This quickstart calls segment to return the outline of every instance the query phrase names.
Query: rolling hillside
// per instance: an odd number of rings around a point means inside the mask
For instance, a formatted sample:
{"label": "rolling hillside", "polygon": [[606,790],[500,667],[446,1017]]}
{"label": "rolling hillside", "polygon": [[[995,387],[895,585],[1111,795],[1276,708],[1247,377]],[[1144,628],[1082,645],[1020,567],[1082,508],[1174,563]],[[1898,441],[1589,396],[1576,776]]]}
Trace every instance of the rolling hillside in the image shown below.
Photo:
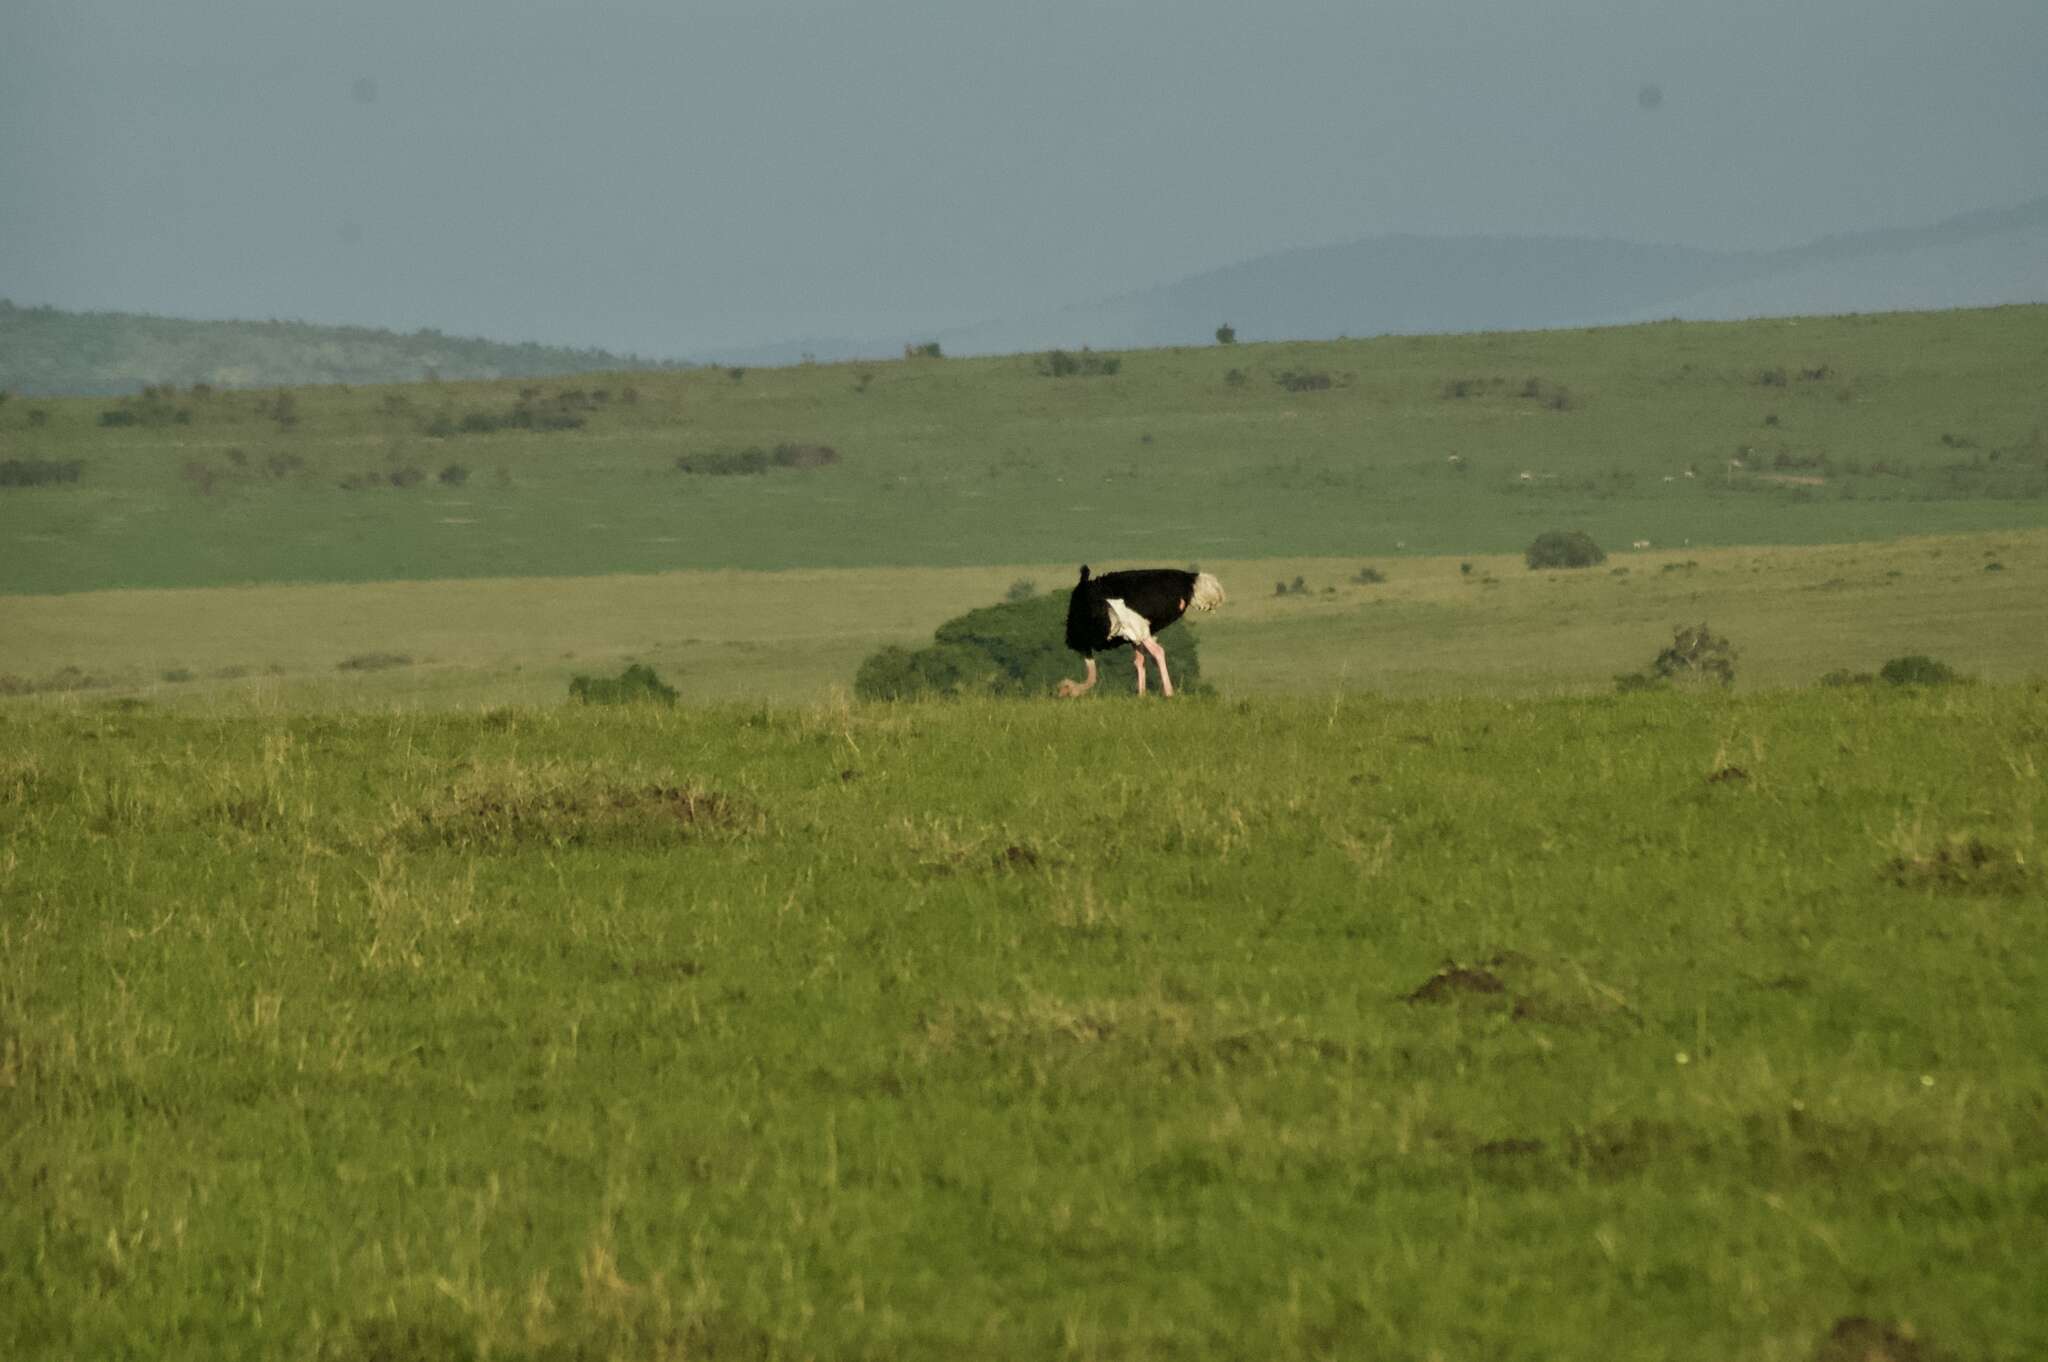
{"label": "rolling hillside", "polygon": [[144,386],[205,384],[225,388],[542,377],[655,366],[655,361],[601,351],[452,337],[429,329],[408,334],[363,327],[323,326],[291,321],[199,321],[115,312],[78,313],[45,307],[21,307],[0,299],[0,390],[26,395],[131,393]]}

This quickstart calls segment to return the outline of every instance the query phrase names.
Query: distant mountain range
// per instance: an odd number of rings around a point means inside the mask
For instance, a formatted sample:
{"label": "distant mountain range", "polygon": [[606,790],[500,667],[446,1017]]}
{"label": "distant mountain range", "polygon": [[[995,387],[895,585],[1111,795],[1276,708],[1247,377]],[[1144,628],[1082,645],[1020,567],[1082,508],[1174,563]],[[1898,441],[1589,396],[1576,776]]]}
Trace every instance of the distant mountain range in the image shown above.
{"label": "distant mountain range", "polygon": [[1242,341],[1573,327],[1676,318],[1699,320],[1932,309],[2048,301],[2048,197],[2015,206],[1961,215],[1931,226],[1834,235],[1784,250],[1731,252],[1600,239],[1520,236],[1438,237],[1399,235],[1276,253],[1100,301],[897,340],[809,340],[730,353],[726,362],[758,364],[890,356],[907,340],[938,340],[947,355],[1019,353],[1055,348],[1123,349],[1213,344],[1216,328],[1228,322]]}
{"label": "distant mountain range", "polygon": [[559,376],[578,373],[661,367],[664,362],[592,349],[575,349],[452,337],[430,330],[403,334],[385,330],[285,322],[196,321],[116,312],[69,312],[47,307],[20,307],[0,299],[0,389],[25,395],[131,393],[145,385],[206,383],[225,388],[305,384],[410,382],[429,378],[470,379]]}
{"label": "distant mountain range", "polygon": [[1966,214],[1925,228],[1851,233],[1784,250],[1731,252],[1580,238],[1392,236],[1278,253],[1095,303],[940,333],[947,354],[1004,353],[1086,345],[1106,349],[1213,343],[1217,326],[1228,322],[1242,341],[1588,326],[1675,317],[1701,320],[1922,309],[2048,301],[2048,197],[2009,208]]}
{"label": "distant mountain range", "polygon": [[[1122,349],[1213,344],[1217,327],[1228,322],[1242,341],[1588,326],[1671,318],[1702,320],[1928,309],[2048,301],[2048,197],[2013,206],[1961,215],[1930,226],[1835,235],[1781,250],[1732,252],[1587,238],[1390,236],[1276,253],[1100,301],[917,336],[801,339],[698,356],[699,362],[756,366],[894,356],[908,343],[939,342],[947,355],[1019,353],[1054,348]],[[22,393],[128,393],[147,383],[249,386],[551,376],[672,364],[613,353],[293,322],[210,322],[13,306],[0,299],[0,388]]]}

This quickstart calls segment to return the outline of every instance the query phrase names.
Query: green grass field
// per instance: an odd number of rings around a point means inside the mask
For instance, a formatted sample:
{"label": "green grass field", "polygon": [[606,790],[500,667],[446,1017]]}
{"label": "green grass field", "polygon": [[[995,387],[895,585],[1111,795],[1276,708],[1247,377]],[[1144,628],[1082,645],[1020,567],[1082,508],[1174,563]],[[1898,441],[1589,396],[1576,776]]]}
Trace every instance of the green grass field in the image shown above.
{"label": "green grass field", "polygon": [[[612,376],[520,395],[515,384],[0,402],[0,485],[0,524],[0,1358],[546,1362],[657,1358],[1331,1358],[1820,1362],[2019,1362],[2048,1354],[2048,881],[2042,869],[2048,743],[2048,307],[1985,312],[1131,353],[1114,376],[1043,378],[1030,358]],[[1185,699],[851,704],[859,660],[1029,582],[1061,591],[1079,563],[1201,562],[1232,594],[1201,626],[1204,695]],[[1733,689],[1616,694],[1682,626],[1706,622],[1738,650]],[[570,705],[567,681],[647,661],[682,693],[677,707]],[[1532,573],[1519,553],[1539,531],[1580,526],[1610,551],[1596,568]],[[676,469],[784,444],[833,447],[839,462],[726,477]],[[1927,653],[1973,680],[1934,688],[1816,683]],[[581,428],[426,435],[520,407]]]}
{"label": "green grass field", "polygon": [[[578,576],[677,570],[940,566],[1363,555],[1517,553],[1544,529],[1583,527],[1610,549],[1644,538],[1669,547],[1838,542],[2040,526],[2048,505],[2048,306],[1987,311],[1131,352],[1115,376],[1046,378],[1035,356],[726,371],[621,375],[557,382],[294,389],[282,414],[276,393],[171,394],[156,401],[16,400],[0,405],[0,459],[81,463],[77,483],[0,490],[0,595],[257,583]],[[839,463],[727,478],[676,471],[676,460],[788,443],[830,445]],[[578,419],[581,428],[428,436],[513,414],[525,387],[529,420]],[[460,486],[438,480],[453,464],[469,470]],[[1332,385],[1290,392],[1288,375]]]}
{"label": "green grass field", "polygon": [[0,1300],[0,1354],[15,1358],[1266,1357],[1812,1359],[1837,1320],[1865,1316],[1937,1357],[2024,1360],[2048,1351],[2048,1121],[2048,901],[2040,868],[2048,691],[1981,687],[1578,699],[1288,700],[492,711],[455,715],[177,717],[116,706],[0,710]]}

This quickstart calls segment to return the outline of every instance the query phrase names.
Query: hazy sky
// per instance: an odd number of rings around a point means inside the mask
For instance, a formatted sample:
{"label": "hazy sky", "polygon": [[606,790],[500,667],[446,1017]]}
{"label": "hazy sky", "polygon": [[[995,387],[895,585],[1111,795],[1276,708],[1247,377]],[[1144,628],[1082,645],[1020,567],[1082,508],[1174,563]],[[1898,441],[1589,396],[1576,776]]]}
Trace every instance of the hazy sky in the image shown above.
{"label": "hazy sky", "polygon": [[0,294],[18,302],[206,317],[289,318],[591,345],[666,357],[809,335],[901,335],[1113,294],[1279,249],[1397,232],[1579,234],[1720,247],[1778,246],[1837,231],[1908,225],[2048,194],[2048,2],[2036,0],[1433,0],[1318,5],[1295,0],[1093,0],[1059,5],[781,0],[742,4],[501,0],[5,0],[0,3]]}

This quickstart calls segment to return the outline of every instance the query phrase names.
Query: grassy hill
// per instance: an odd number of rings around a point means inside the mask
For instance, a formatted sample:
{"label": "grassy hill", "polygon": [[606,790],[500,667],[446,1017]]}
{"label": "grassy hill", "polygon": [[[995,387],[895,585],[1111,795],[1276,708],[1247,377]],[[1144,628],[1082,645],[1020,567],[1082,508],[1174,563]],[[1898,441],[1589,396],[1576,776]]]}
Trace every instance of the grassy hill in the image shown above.
{"label": "grassy hill", "polygon": [[0,405],[0,461],[75,469],[76,478],[0,490],[0,594],[251,583],[592,575],[689,569],[766,569],[1517,552],[1544,529],[1583,528],[1610,549],[1644,538],[1660,546],[1821,543],[2042,525],[2048,518],[2048,306],[1985,311],[1127,352],[1058,378],[1046,356],[597,375],[567,380],[201,393],[179,390],[119,400],[16,398]]}
{"label": "grassy hill", "polygon": [[413,382],[437,376],[446,380],[545,377],[639,366],[646,362],[600,351],[451,337],[429,330],[406,334],[365,327],[325,326],[289,321],[201,321],[112,312],[76,313],[45,307],[20,307],[0,299],[0,390],[26,395],[134,393],[146,386],[207,384],[217,388]]}

